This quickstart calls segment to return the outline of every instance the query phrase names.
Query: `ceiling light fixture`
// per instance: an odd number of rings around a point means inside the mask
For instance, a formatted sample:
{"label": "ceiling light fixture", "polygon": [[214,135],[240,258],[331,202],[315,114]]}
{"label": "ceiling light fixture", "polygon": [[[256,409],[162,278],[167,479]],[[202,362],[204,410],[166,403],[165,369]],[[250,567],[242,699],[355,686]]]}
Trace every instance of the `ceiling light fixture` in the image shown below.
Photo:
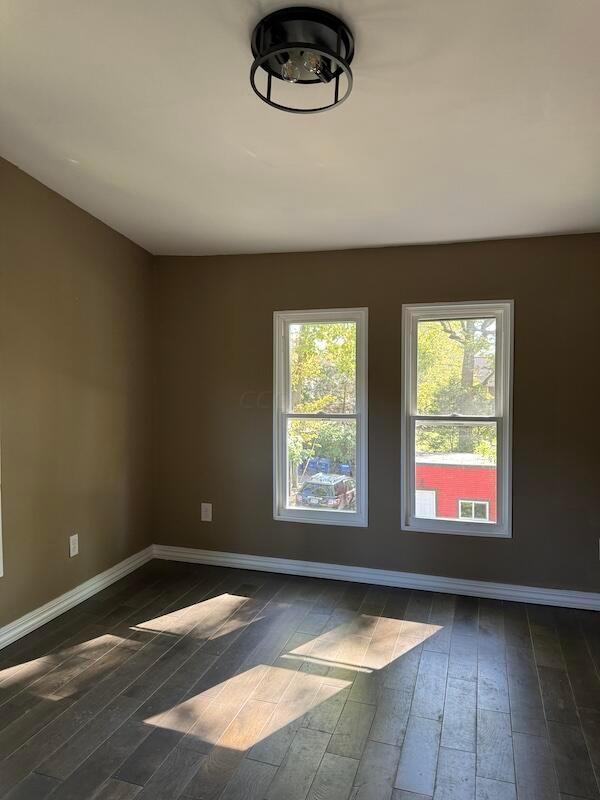
{"label": "ceiling light fixture", "polygon": [[[329,12],[309,7],[289,7],[269,14],[257,24],[252,34],[251,45],[254,58],[250,73],[250,82],[255,93],[268,105],[287,112],[306,114],[330,109],[346,100],[352,90],[353,78],[350,64],[354,55],[354,38],[349,28],[338,18]],[[332,84],[333,102],[309,108],[287,106],[272,99],[272,78],[294,84],[307,85]],[[265,92],[261,91],[256,85],[256,74],[260,67],[267,75]]]}

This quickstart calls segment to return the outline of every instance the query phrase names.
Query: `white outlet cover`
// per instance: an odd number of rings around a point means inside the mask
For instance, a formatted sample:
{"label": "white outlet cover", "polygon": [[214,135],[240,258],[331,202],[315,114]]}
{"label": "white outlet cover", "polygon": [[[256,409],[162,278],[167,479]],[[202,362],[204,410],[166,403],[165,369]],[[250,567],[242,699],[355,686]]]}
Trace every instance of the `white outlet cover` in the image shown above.
{"label": "white outlet cover", "polygon": [[201,521],[206,522],[212,522],[212,503],[201,503]]}
{"label": "white outlet cover", "polygon": [[74,557],[74,556],[78,555],[79,551],[78,542],[78,534],[74,534],[69,537],[69,553],[70,557]]}

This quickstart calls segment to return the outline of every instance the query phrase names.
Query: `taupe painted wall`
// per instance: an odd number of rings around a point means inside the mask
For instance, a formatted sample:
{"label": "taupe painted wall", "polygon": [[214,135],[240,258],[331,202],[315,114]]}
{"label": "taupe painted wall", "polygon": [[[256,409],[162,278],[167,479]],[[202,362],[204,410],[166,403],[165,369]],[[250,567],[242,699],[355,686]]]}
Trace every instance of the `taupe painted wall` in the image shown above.
{"label": "taupe painted wall", "polygon": [[[0,404],[4,577],[0,578],[0,625],[17,618],[153,542],[539,585],[600,590],[600,426],[594,425],[600,393],[600,235],[327,253],[201,258],[151,258],[149,254],[9,164],[0,160]],[[515,302],[514,537],[511,541],[402,533],[399,524],[400,309],[403,302],[513,298]],[[369,306],[370,524],[367,530],[273,522],[271,491],[272,312],[279,308]],[[69,560],[67,537],[73,531],[80,533],[80,557]],[[200,501],[213,501],[215,522],[200,524]]]}
{"label": "taupe painted wall", "polygon": [[[153,492],[153,540],[159,543],[543,586],[600,590],[600,437],[597,419],[600,397],[600,235],[577,236],[308,254],[156,259],[154,273],[154,325],[158,393],[155,411],[155,476]],[[399,520],[400,372],[401,303],[463,300],[514,299],[516,344],[514,398],[514,538],[505,540],[401,532]],[[272,520],[271,458],[272,314],[275,309],[369,306],[370,522],[368,530],[278,522]],[[214,523],[200,523],[200,502],[214,502]]]}
{"label": "taupe painted wall", "polygon": [[[8,163],[0,159],[0,402],[4,576],[0,580],[0,625],[21,616],[141,549],[148,543],[148,488],[149,304],[149,254]],[[80,537],[80,556],[68,558],[68,534],[77,531]]]}

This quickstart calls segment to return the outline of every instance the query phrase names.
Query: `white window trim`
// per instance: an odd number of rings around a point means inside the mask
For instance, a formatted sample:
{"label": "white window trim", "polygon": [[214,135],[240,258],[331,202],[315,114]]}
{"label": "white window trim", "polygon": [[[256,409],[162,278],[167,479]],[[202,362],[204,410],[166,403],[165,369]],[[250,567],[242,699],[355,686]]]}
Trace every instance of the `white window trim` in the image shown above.
{"label": "white window trim", "polygon": [[[512,537],[512,393],[513,341],[513,318],[514,302],[509,300],[403,305],[402,390],[401,493],[401,529],[405,531],[505,538]],[[416,338],[418,321],[460,318],[476,318],[483,316],[495,316],[497,320],[496,351],[496,417],[460,417],[459,420],[479,420],[497,422],[497,518],[496,523],[453,520],[437,520],[418,518],[414,515],[415,470],[413,457],[414,449],[416,402],[417,357]],[[453,422],[457,417],[430,417],[434,420]]]}
{"label": "white window trim", "polygon": [[[368,527],[368,419],[367,396],[367,360],[368,308],[353,308],[349,309],[328,309],[274,312],[274,343],[273,446],[273,514],[275,520],[300,522],[313,524],[364,527]],[[286,423],[289,417],[341,418],[356,419],[357,430],[356,449],[356,466],[357,496],[355,512],[335,511],[313,511],[309,509],[286,509],[287,484]],[[289,340],[288,333],[290,323],[315,322],[346,321],[356,323],[356,414],[322,414],[310,415],[290,413],[287,408],[289,379]]]}
{"label": "white window trim", "polygon": [[486,520],[478,520],[481,522],[489,521],[489,513],[490,505],[489,501],[476,499],[463,498],[459,498],[457,502],[458,502],[458,515],[459,519],[464,520],[468,519],[471,520],[476,520],[474,513],[474,504],[473,507],[473,517],[461,517],[460,511],[461,503],[469,503],[473,504],[477,503],[486,506]]}

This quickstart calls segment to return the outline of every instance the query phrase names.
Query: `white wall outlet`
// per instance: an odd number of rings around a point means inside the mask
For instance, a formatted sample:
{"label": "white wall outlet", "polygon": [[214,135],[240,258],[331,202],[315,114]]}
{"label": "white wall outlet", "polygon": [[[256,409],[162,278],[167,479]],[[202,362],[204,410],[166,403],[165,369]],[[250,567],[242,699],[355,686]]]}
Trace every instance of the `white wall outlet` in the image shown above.
{"label": "white wall outlet", "polygon": [[72,557],[78,555],[79,551],[78,534],[74,534],[69,537],[69,556]]}
{"label": "white wall outlet", "polygon": [[201,521],[206,522],[212,522],[212,503],[207,503],[203,502],[201,505]]}

